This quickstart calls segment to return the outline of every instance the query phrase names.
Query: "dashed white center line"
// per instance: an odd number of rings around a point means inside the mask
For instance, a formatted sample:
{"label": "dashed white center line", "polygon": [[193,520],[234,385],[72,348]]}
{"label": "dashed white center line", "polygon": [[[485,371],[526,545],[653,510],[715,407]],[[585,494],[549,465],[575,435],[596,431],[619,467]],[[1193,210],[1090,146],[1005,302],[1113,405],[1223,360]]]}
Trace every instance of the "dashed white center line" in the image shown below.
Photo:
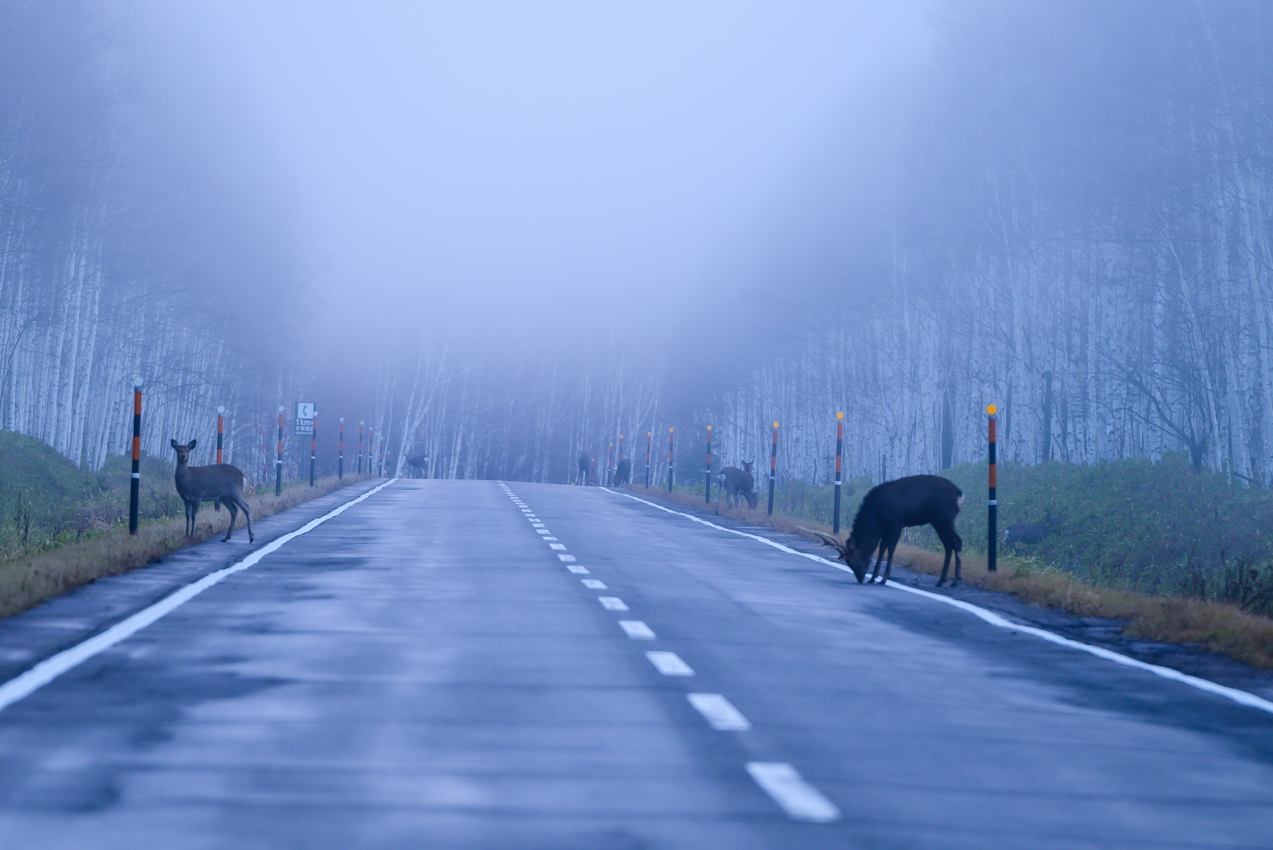
{"label": "dashed white center line", "polygon": [[689,701],[704,717],[713,729],[724,731],[745,731],[751,729],[751,723],[721,694],[698,693],[691,693],[687,695]]}
{"label": "dashed white center line", "polygon": [[575,564],[569,564],[567,567],[572,574],[589,574],[589,570],[581,565]]}
{"label": "dashed white center line", "polygon": [[641,640],[654,640],[656,635],[648,625],[642,621],[620,620],[619,625],[625,632],[629,638]]}
{"label": "dashed white center line", "polygon": [[606,596],[597,598],[604,609],[612,611],[629,611],[628,607],[619,597]]}
{"label": "dashed white center line", "polygon": [[583,579],[582,582],[585,587],[589,589],[600,590],[608,589],[604,582],[596,579]]}
{"label": "dashed white center line", "polygon": [[551,550],[563,551],[567,549],[566,545],[559,543],[549,543]]}
{"label": "dashed white center line", "polygon": [[537,528],[536,530],[538,534],[543,535],[549,535],[552,533],[545,528]]}
{"label": "dashed white center line", "polygon": [[668,651],[648,651],[646,656],[659,672],[668,676],[694,676],[694,671],[676,653]]}
{"label": "dashed white center line", "polygon": [[840,810],[818,790],[803,780],[792,765],[784,763],[749,762],[746,767],[748,772],[762,789],[767,792],[792,819],[809,822],[823,823],[837,820],[840,816]]}
{"label": "dashed white center line", "polygon": [[558,554],[559,560],[566,563],[574,563],[577,559],[574,555],[566,554]]}
{"label": "dashed white center line", "polygon": [[543,523],[539,522],[531,522],[532,526],[536,528],[543,528],[545,527]]}

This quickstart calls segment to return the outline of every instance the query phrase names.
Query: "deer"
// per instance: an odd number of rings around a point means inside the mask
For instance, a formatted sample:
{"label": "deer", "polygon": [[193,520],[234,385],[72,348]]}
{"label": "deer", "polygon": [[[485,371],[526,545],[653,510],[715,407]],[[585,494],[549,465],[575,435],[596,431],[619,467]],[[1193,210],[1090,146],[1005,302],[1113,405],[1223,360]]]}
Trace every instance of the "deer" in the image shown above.
{"label": "deer", "polygon": [[942,573],[937,586],[945,585],[953,551],[956,569],[951,587],[961,584],[961,561],[962,541],[955,529],[955,522],[964,502],[962,491],[949,480],[934,475],[917,475],[886,482],[871,489],[864,498],[854,520],[849,537],[842,543],[835,537],[818,531],[801,528],[838,551],[838,559],[848,564],[859,584],[863,583],[873,554],[880,549],[869,584],[874,584],[879,577],[881,556],[888,558],[881,585],[889,581],[894,553],[904,528],[931,525],[944,545],[945,555]]}
{"label": "deer", "polygon": [[579,470],[576,483],[578,485],[585,485],[591,483],[591,477],[592,461],[587,453],[582,453],[579,458],[578,465]]}
{"label": "deer", "polygon": [[178,444],[173,438],[170,443],[177,456],[175,479],[176,490],[185,504],[187,536],[194,537],[197,514],[201,501],[213,501],[216,511],[224,503],[230,514],[230,523],[222,542],[230,541],[237,519],[238,508],[242,510],[246,518],[249,541],[254,542],[250,509],[243,497],[244,475],[237,467],[225,463],[191,468],[188,464],[189,455],[198,442],[193,438],[187,445]]}
{"label": "deer", "polygon": [[1040,524],[1030,523],[1017,524],[1007,527],[1003,533],[1005,544],[1014,548],[1021,544],[1032,544],[1037,543],[1054,531],[1057,521],[1053,515],[1048,514],[1045,522]]}
{"label": "deer", "polygon": [[628,458],[623,458],[618,461],[613,478],[613,484],[617,486],[629,484],[631,471],[631,462]]}
{"label": "deer", "polygon": [[754,461],[743,462],[743,470],[735,467],[725,467],[719,471],[720,484],[718,488],[718,495],[715,512],[719,516],[720,501],[723,494],[731,507],[735,507],[740,497],[746,499],[750,508],[755,509],[758,501],[753,474]]}

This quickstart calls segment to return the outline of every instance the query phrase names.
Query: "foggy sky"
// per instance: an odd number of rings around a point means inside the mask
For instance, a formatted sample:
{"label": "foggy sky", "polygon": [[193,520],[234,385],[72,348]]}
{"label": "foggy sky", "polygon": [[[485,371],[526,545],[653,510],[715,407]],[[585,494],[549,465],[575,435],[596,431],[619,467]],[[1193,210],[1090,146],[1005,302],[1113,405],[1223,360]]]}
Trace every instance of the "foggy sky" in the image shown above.
{"label": "foggy sky", "polygon": [[[873,135],[870,113],[855,114],[855,104],[888,99],[887,85],[922,53],[926,30],[920,2],[710,3],[395,3],[240,0],[206,3],[139,0],[133,11],[163,55],[168,85],[206,113],[209,132],[260,156],[294,215],[298,245],[314,291],[319,326],[375,325],[382,317],[481,316],[485,325],[535,327],[557,335],[609,314],[619,294],[641,292],[656,326],[685,305],[727,298],[742,278],[764,273],[757,248],[819,184],[819,174]],[[354,293],[367,313],[348,309]]]}

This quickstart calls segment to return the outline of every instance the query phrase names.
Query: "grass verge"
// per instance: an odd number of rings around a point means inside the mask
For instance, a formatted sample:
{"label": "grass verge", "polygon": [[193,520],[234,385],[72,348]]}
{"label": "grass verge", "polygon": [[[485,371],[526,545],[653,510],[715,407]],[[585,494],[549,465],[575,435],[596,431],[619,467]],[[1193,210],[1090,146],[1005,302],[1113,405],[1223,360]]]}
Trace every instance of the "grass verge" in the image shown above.
{"label": "grass verge", "polygon": [[[201,508],[195,538],[185,536],[185,517],[148,520],[141,523],[137,535],[129,535],[126,528],[117,527],[77,542],[0,563],[0,617],[6,617],[28,609],[45,600],[62,594],[100,578],[130,571],[191,544],[225,532],[228,516],[226,511],[216,511],[208,504]],[[271,492],[247,495],[254,522],[370,477],[365,475],[347,475],[342,481],[334,477],[319,479],[312,488],[302,483],[291,484],[277,497]],[[243,518],[239,518],[236,534],[246,535]]]}
{"label": "grass verge", "polygon": [[[1260,668],[1273,669],[1273,620],[1244,611],[1235,604],[1153,594],[1086,583],[1059,569],[1030,559],[1001,556],[997,573],[988,573],[986,560],[973,554],[963,559],[963,580],[971,585],[1009,594],[1031,603],[1079,616],[1126,620],[1125,635],[1164,642],[1196,645]],[[771,527],[778,531],[799,534],[799,526],[832,533],[829,525],[780,513],[768,517],[764,511],[745,508],[730,509],[722,503],[721,514],[753,525]],[[897,550],[894,562],[928,575],[940,575],[943,554],[902,543]],[[636,494],[700,509],[708,508],[701,495],[633,485],[627,488]]]}

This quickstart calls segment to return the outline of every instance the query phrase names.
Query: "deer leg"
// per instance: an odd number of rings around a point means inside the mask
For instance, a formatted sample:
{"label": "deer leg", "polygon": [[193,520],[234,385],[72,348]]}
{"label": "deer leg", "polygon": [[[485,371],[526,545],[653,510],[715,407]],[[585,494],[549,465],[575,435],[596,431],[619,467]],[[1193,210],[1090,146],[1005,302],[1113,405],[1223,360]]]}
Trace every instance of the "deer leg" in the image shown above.
{"label": "deer leg", "polygon": [[240,497],[238,501],[240,507],[244,513],[246,521],[247,528],[250,543],[254,542],[254,534],[252,530],[252,523],[250,509],[246,501]]}
{"label": "deer leg", "polygon": [[191,522],[191,537],[196,536],[197,532],[197,515],[200,505],[200,501],[197,499],[192,499],[190,504]]}
{"label": "deer leg", "polygon": [[954,529],[953,520],[947,523],[933,524],[933,528],[937,533],[943,544],[945,552],[942,575],[936,586],[942,586],[946,580],[952,553],[954,553],[956,566],[954,579],[951,584],[952,588],[961,582],[961,566],[959,554],[963,543]]}
{"label": "deer leg", "polygon": [[941,576],[937,582],[937,586],[940,587],[945,584],[950,563],[952,550],[949,546],[945,546],[945,554],[943,568]]}
{"label": "deer leg", "polygon": [[881,562],[883,558],[884,550],[883,543],[879,547],[878,551],[874,552],[875,560],[873,571],[869,581],[866,583],[874,584],[879,576],[881,569]]}
{"label": "deer leg", "polygon": [[220,501],[225,504],[230,516],[228,528],[225,536],[222,542],[228,542],[231,538],[237,519],[237,506],[234,501],[229,498],[224,498]]}
{"label": "deer leg", "polygon": [[891,568],[895,550],[897,544],[895,542],[888,548],[888,556],[882,583],[887,583],[891,576]]}
{"label": "deer leg", "polygon": [[194,536],[192,513],[192,506],[190,500],[183,500],[185,512],[186,528],[186,534],[189,538]]}

